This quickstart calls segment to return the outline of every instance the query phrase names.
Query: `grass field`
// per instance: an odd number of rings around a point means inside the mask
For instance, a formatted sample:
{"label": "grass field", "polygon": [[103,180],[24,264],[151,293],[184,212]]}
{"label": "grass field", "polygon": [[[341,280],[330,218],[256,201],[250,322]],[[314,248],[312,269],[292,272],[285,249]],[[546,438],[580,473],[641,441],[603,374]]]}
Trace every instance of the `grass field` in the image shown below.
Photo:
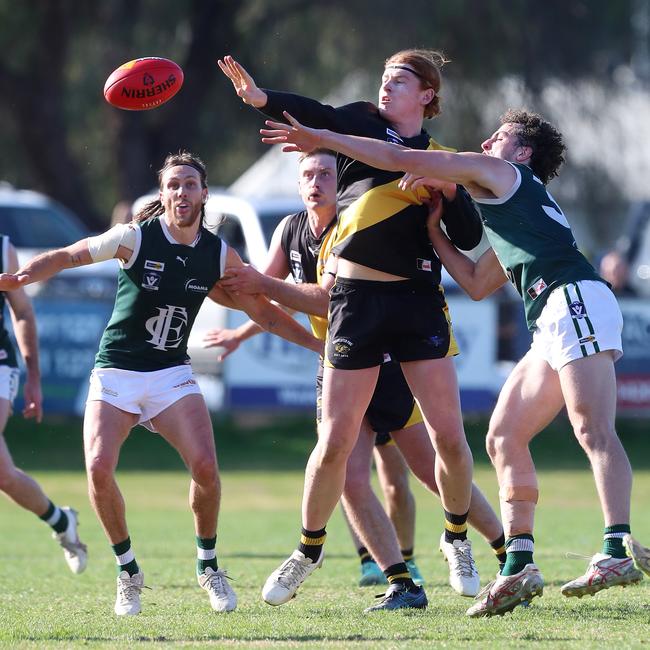
{"label": "grass field", "polygon": [[[454,595],[447,585],[446,566],[436,548],[442,520],[438,504],[413,482],[418,505],[416,556],[427,581],[430,606],[426,612],[364,615],[362,609],[372,603],[378,588],[357,588],[358,563],[338,511],[329,524],[325,566],[308,580],[293,602],[276,609],[262,603],[259,590],[266,577],[292,549],[297,541],[302,473],[299,466],[310,443],[310,434],[266,427],[234,433],[225,426],[218,436],[222,450],[223,500],[218,543],[219,562],[236,580],[232,583],[239,597],[238,610],[222,616],[211,612],[206,594],[198,588],[194,574],[194,541],[191,517],[187,505],[188,475],[173,466],[177,461],[155,438],[142,434],[127,443],[119,480],[127,501],[131,536],[150,589],[143,593],[143,613],[137,617],[118,620],[112,613],[115,571],[112,555],[87,500],[76,434],[68,445],[64,433],[79,425],[65,422],[35,436],[59,435],[59,454],[49,456],[55,469],[47,471],[23,430],[8,434],[18,462],[29,468],[54,500],[80,509],[82,535],[91,552],[87,573],[73,577],[44,524],[5,500],[0,500],[0,646],[15,648],[122,647],[351,648],[444,647],[481,648],[517,648],[530,645],[561,648],[646,647],[650,644],[650,579],[631,589],[616,588],[582,600],[562,598],[558,586],[583,572],[587,562],[565,559],[566,550],[589,555],[599,549],[602,526],[592,481],[584,460],[562,448],[568,438],[561,422],[549,437],[548,450],[539,449],[541,470],[536,559],[547,581],[544,596],[510,615],[487,620],[470,620],[463,613],[473,601]],[[627,447],[636,470],[633,497],[633,528],[640,539],[650,543],[650,470],[647,465],[650,440],[635,440]],[[483,583],[492,578],[497,566],[489,547],[473,534],[475,553]],[[476,480],[495,504],[495,476],[477,449]],[[261,452],[250,452],[257,436]],[[135,468],[163,466],[165,471]]]}

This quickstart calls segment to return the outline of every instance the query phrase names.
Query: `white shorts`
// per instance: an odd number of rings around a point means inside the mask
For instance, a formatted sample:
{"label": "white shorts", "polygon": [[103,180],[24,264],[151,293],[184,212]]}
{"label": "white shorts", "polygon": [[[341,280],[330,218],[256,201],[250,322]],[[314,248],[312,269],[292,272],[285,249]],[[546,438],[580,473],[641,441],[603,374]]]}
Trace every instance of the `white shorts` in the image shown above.
{"label": "white shorts", "polygon": [[20,374],[19,368],[17,368],[4,365],[0,367],[0,399],[6,399],[12,404],[18,393]]}
{"label": "white shorts", "polygon": [[622,315],[614,295],[605,283],[598,281],[581,281],[561,286],[552,291],[536,323],[531,349],[536,355],[543,358],[556,371],[571,361],[607,350],[614,350],[614,360],[618,360],[623,354],[621,334],[623,325]]}
{"label": "white shorts", "polygon": [[183,397],[190,394],[201,394],[200,388],[193,376],[191,365],[187,364],[155,371],[143,372],[112,368],[94,368],[90,376],[90,383],[87,401],[104,401],[120,409],[140,416],[139,422],[154,432],[155,430],[149,421]]}

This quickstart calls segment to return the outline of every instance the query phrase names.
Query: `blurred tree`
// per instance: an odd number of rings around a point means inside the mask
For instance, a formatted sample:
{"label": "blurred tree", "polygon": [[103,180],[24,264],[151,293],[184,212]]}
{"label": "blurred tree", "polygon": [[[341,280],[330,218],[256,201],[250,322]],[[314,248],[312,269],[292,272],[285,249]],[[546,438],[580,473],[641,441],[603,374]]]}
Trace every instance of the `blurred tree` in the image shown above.
{"label": "blurred tree", "polygon": [[[595,77],[605,82],[632,57],[631,0],[547,0],[543,3],[520,0],[412,0],[399,6],[387,0],[329,0],[328,4],[297,0],[108,0],[84,3],[72,0],[0,0],[0,46],[7,55],[0,62],[0,118],[2,122],[0,176],[18,185],[38,188],[69,206],[94,228],[107,226],[114,203],[141,195],[155,184],[155,172],[167,152],[188,147],[207,161],[212,183],[225,184],[233,180],[264,150],[257,133],[262,119],[238,101],[214,61],[231,52],[252,72],[260,84],[324,98],[354,71],[365,70],[378,84],[384,58],[400,48],[419,46],[442,48],[453,61],[446,74],[451,84],[442,92],[459,91],[443,114],[446,141],[459,146],[475,145],[484,133],[480,110],[497,80],[509,77],[521,79],[535,101],[547,78]],[[150,54],[175,59],[185,70],[185,85],[173,101],[153,111],[131,112],[114,109],[104,102],[101,92],[108,73],[125,61]],[[457,112],[456,122],[446,121]]]}

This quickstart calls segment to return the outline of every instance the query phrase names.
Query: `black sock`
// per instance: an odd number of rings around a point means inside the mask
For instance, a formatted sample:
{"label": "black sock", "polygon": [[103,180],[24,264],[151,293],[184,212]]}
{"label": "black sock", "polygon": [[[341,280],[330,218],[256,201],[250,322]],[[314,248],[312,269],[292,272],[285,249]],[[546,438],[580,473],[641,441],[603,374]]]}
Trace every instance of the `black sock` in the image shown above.
{"label": "black sock", "polygon": [[416,586],[411,578],[410,573],[404,561],[390,566],[383,571],[389,584],[404,584],[409,589],[415,589]]}
{"label": "black sock", "polygon": [[320,557],[326,536],[325,528],[316,531],[312,531],[302,528],[300,543],[297,549],[310,559],[315,563]]}
{"label": "black sock", "polygon": [[498,538],[491,542],[490,544],[497,558],[501,569],[506,561],[507,553],[506,555],[505,541],[505,537],[503,532]]}
{"label": "black sock", "polygon": [[459,540],[463,541],[467,539],[467,520],[468,512],[462,515],[455,514],[444,510],[445,520],[445,541],[452,544],[454,540]]}
{"label": "black sock", "polygon": [[362,546],[357,549],[361,564],[369,563],[370,562],[375,562],[372,556],[368,550],[365,546]]}
{"label": "black sock", "polygon": [[407,562],[413,560],[414,556],[414,548],[411,548],[407,549],[401,549],[401,552],[404,562]]}

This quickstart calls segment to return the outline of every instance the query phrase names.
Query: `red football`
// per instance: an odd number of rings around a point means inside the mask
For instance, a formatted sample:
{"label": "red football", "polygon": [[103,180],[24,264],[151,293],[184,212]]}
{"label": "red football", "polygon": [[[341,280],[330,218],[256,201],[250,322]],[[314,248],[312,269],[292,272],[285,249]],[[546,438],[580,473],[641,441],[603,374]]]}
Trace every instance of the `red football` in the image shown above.
{"label": "red football", "polygon": [[127,110],[145,110],[158,107],[173,97],[181,88],[184,77],[182,69],[174,62],[165,58],[153,57],[146,57],[130,61],[117,68],[108,78],[104,87],[104,97],[113,106]]}

